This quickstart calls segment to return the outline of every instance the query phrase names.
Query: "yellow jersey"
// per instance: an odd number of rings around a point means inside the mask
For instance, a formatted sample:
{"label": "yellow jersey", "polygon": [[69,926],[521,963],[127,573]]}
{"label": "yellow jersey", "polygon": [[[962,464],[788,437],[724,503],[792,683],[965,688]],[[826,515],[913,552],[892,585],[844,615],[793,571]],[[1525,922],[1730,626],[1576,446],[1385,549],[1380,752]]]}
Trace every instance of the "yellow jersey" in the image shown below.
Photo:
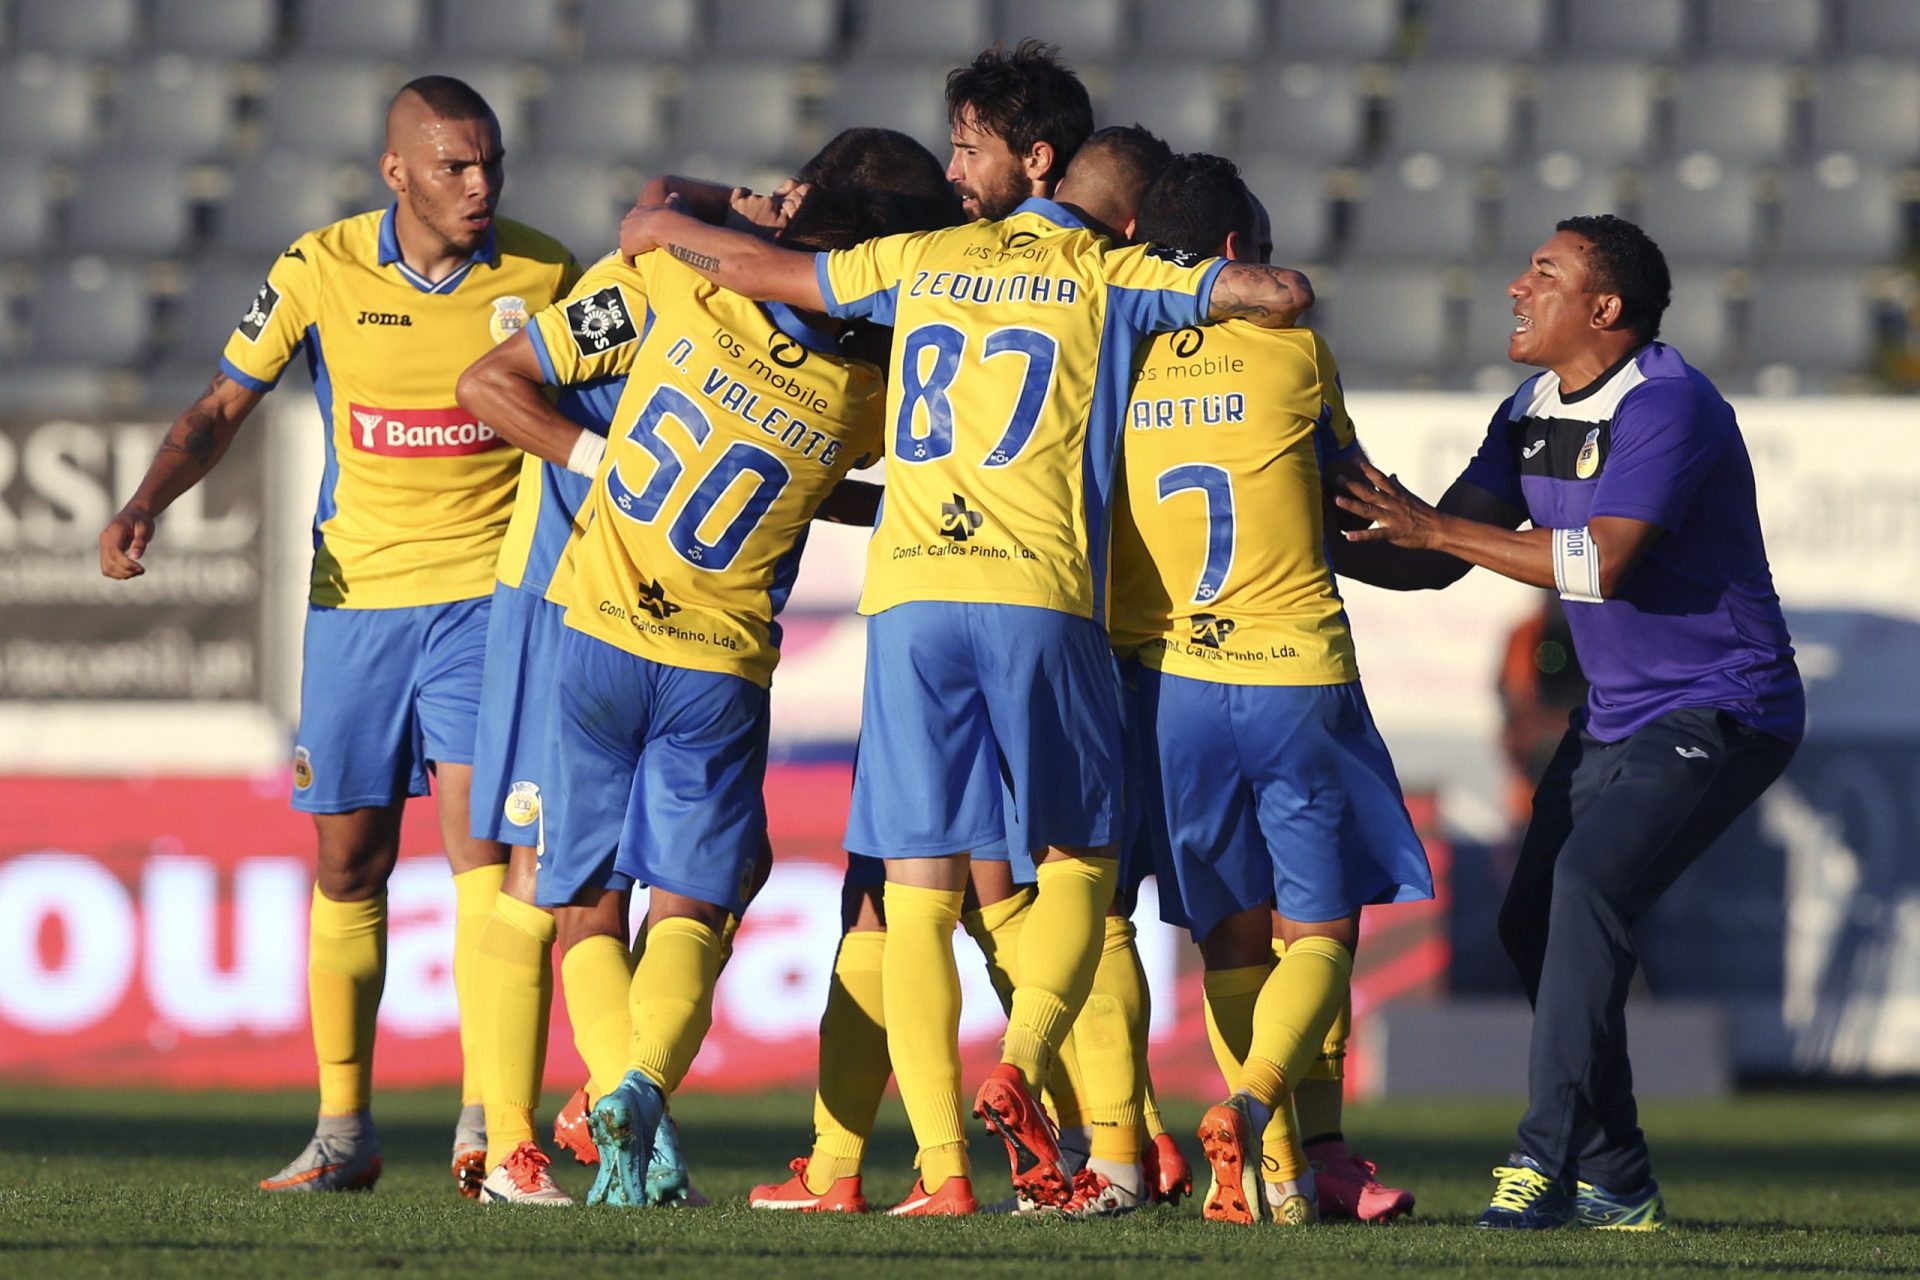
{"label": "yellow jersey", "polygon": [[310,600],[317,606],[383,608],[430,605],[485,596],[492,590],[499,547],[512,509],[523,456],[456,403],[455,384],[466,367],[568,289],[579,270],[559,241],[502,218],[466,264],[441,282],[426,281],[402,261],[391,207],[343,220],[300,237],[277,261],[223,351],[222,373],[254,391],[270,391],[296,353],[307,356],[324,429],[325,462],[315,518]]}
{"label": "yellow jersey", "polygon": [[739,675],[765,687],[778,660],[778,613],[791,586],[810,520],[823,498],[848,471],[871,462],[879,450],[884,392],[878,367],[840,355],[835,339],[779,304],[761,305],[719,289],[665,254],[652,252],[628,267],[615,256],[592,266],[568,300],[538,313],[529,329],[549,384],[573,387],[616,376],[626,379],[609,431],[609,445],[548,596],[565,606],[567,626],[644,658],[672,666]]}
{"label": "yellow jersey", "polygon": [[817,277],[831,313],[894,326],[885,431],[886,489],[880,522],[871,540],[860,612],[873,614],[904,602],[926,600],[1030,605],[1104,620],[1111,496],[1121,424],[1135,345],[1150,333],[1204,324],[1213,280],[1223,262],[1147,246],[1114,249],[1063,205],[1031,198],[1004,220],[880,239],[817,257]]}
{"label": "yellow jersey", "polygon": [[1238,321],[1159,336],[1141,348],[1127,410],[1122,483],[1114,529],[1114,601],[1110,631],[1115,652],[1171,674],[1218,682],[1254,685],[1332,685],[1359,679],[1350,630],[1326,550],[1323,499],[1324,468],[1356,446],[1334,359],[1322,337],[1307,328],[1268,330]]}

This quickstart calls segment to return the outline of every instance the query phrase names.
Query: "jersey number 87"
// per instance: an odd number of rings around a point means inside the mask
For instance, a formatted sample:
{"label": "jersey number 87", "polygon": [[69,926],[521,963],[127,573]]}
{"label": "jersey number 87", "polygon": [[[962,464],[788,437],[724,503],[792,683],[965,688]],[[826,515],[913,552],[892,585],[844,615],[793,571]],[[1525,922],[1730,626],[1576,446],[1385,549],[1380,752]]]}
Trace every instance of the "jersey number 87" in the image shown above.
{"label": "jersey number 87", "polygon": [[[912,330],[904,339],[900,367],[903,393],[895,427],[893,457],[904,463],[928,463],[950,456],[954,447],[954,417],[949,391],[960,373],[968,339],[960,329],[945,323],[929,323]],[[1007,466],[1019,456],[1030,440],[1052,388],[1058,346],[1052,336],[1033,329],[1005,326],[986,335],[980,362],[1011,353],[1026,357],[1025,371],[1014,409],[998,442],[979,465],[992,468]],[[927,434],[915,435],[915,419],[924,408]],[[923,352],[935,352],[931,368],[923,372]]]}

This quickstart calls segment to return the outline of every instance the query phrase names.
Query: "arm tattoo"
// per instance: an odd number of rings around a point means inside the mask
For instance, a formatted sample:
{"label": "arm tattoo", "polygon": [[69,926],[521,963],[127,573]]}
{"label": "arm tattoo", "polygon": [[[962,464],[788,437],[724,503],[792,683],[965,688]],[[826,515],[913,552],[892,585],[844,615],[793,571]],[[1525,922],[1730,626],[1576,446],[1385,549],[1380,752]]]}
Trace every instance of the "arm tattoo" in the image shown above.
{"label": "arm tattoo", "polygon": [[684,246],[668,243],[667,248],[670,254],[698,271],[709,273],[719,271],[722,261],[716,257],[704,255]]}
{"label": "arm tattoo", "polygon": [[224,374],[216,372],[203,394],[180,420],[185,432],[178,441],[171,432],[160,446],[160,451],[183,454],[199,467],[208,467],[220,447],[215,424],[218,415],[213,403],[220,389],[230,381]]}
{"label": "arm tattoo", "polygon": [[1275,269],[1251,264],[1236,263],[1223,270],[1217,280],[1216,297],[1220,318],[1243,318],[1258,321],[1297,307],[1299,302],[1285,276]]}

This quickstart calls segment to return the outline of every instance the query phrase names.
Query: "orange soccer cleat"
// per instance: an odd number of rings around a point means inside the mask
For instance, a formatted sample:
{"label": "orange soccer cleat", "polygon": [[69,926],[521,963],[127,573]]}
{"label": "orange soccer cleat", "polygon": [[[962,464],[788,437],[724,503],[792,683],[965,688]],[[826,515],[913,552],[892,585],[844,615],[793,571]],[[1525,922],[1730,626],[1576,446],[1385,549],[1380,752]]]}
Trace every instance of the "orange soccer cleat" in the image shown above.
{"label": "orange soccer cleat", "polygon": [[572,1154],[576,1162],[583,1165],[593,1165],[599,1163],[599,1153],[593,1141],[587,1120],[590,1104],[587,1089],[584,1085],[574,1091],[555,1118],[553,1132],[554,1140],[557,1147]]}
{"label": "orange soccer cleat", "polygon": [[478,1200],[487,1175],[486,1164],[486,1148],[482,1146],[463,1146],[455,1147],[451,1161],[450,1171],[459,1192],[465,1198]]}
{"label": "orange soccer cleat", "polygon": [[1142,1152],[1147,1189],[1151,1202],[1176,1206],[1185,1198],[1192,1196],[1194,1186],[1191,1166],[1171,1135],[1163,1132],[1155,1136]]}
{"label": "orange soccer cleat", "polygon": [[802,1156],[791,1160],[789,1167],[794,1176],[784,1183],[756,1185],[750,1192],[749,1206],[756,1209],[815,1212],[865,1213],[870,1207],[862,1192],[861,1177],[857,1174],[835,1179],[825,1192],[810,1191],[805,1178],[810,1158]]}
{"label": "orange soccer cleat", "polygon": [[1226,1101],[1207,1109],[1198,1131],[1203,1152],[1212,1168],[1213,1183],[1203,1207],[1204,1219],[1252,1226],[1265,1218],[1266,1202],[1260,1179],[1261,1163],[1255,1146],[1246,1095],[1236,1093]]}
{"label": "orange soccer cleat", "polygon": [[1033,1098],[1017,1068],[1004,1062],[996,1067],[977,1093],[973,1111],[990,1130],[1006,1142],[1015,1192],[1042,1207],[1063,1207],[1071,1197],[1071,1186],[1060,1166],[1060,1155],[1053,1123]]}
{"label": "orange soccer cleat", "polygon": [[886,1212],[890,1216],[970,1216],[979,1212],[979,1205],[972,1191],[970,1179],[966,1177],[949,1177],[934,1193],[927,1192],[922,1181],[917,1180],[907,1198]]}

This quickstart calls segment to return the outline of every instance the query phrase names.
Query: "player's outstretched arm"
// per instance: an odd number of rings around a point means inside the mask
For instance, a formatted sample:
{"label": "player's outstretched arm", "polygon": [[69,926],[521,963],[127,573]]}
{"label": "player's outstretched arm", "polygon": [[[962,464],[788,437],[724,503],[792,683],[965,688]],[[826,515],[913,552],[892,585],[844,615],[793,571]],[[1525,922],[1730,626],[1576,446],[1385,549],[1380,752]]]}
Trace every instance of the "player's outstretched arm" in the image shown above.
{"label": "player's outstretched arm", "polygon": [[1242,318],[1262,327],[1277,328],[1292,327],[1315,300],[1311,283],[1303,273],[1292,269],[1239,262],[1228,262],[1215,277],[1208,305],[1208,320],[1214,322]]}
{"label": "player's outstretched arm", "polygon": [[492,427],[502,438],[526,452],[591,477],[605,448],[605,439],[569,420],[545,396],[543,371],[529,334],[522,330],[484,354],[462,373],[456,385],[456,397],[461,406]]}
{"label": "player's outstretched arm", "polygon": [[814,254],[785,249],[751,234],[710,226],[673,208],[636,206],[621,223],[621,252],[629,258],[660,248],[721,287],[758,301],[775,301],[812,311],[824,311],[827,307],[816,278]]}
{"label": "player's outstretched arm", "polygon": [[825,497],[815,512],[814,519],[825,522],[871,528],[877,525],[883,491],[881,485],[848,477],[839,481]]}
{"label": "player's outstretched arm", "polygon": [[204,477],[221,459],[239,428],[264,395],[216,372],[205,391],[171,426],[135,493],[99,534],[101,572],[110,579],[131,579],[146,572],[140,561],[153,536],[155,519],[176,499]]}

